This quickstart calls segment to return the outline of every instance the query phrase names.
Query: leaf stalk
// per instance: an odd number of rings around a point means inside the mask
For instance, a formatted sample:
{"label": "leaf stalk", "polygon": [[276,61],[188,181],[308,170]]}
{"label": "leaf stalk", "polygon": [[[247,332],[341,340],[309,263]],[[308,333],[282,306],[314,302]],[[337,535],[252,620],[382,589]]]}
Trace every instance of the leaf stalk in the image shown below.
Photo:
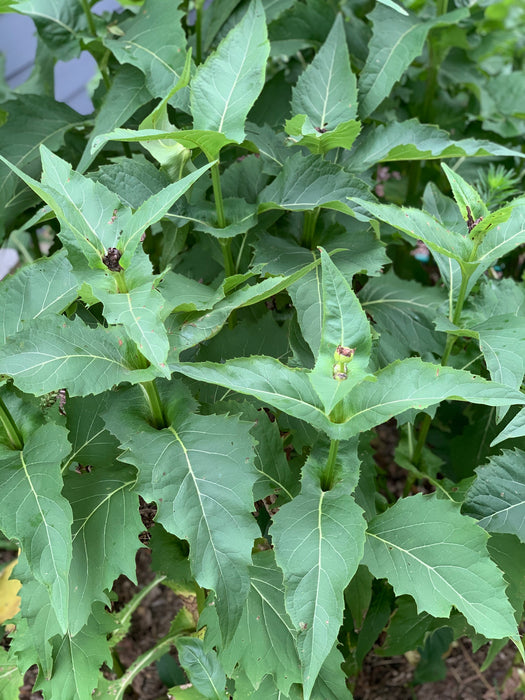
{"label": "leaf stalk", "polygon": [[339,440],[332,439],[330,443],[329,453],[326,465],[321,475],[320,481],[322,490],[327,491],[332,490],[335,478],[335,469],[337,454],[338,452]]}
{"label": "leaf stalk", "polygon": [[153,428],[154,427],[159,430],[167,427],[168,423],[163,408],[157,386],[154,380],[141,383],[141,387],[147,399],[151,415]]}
{"label": "leaf stalk", "polygon": [[22,435],[17,426],[10,412],[2,399],[0,397],[0,420],[5,430],[12,447],[15,450],[22,450],[24,446],[24,443]]}

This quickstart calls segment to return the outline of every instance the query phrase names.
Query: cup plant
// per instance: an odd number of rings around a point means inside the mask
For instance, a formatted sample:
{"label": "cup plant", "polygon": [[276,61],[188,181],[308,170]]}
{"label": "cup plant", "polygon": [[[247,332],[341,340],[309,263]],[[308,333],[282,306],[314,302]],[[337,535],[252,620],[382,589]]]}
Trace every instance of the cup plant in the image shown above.
{"label": "cup plant", "polygon": [[[90,0],[19,0],[1,3],[1,10],[25,14],[35,20],[39,43],[33,75],[16,91],[3,85],[0,171],[3,239],[19,251],[24,263],[0,285],[0,531],[20,552],[11,577],[21,582],[19,613],[9,596],[9,649],[0,648],[0,695],[16,699],[26,668],[38,664],[36,687],[49,699],[121,698],[139,671],[174,648],[189,681],[169,689],[173,698],[346,699],[365,656],[386,628],[374,653],[391,655],[413,650],[440,658],[442,641],[468,635],[476,648],[490,641],[486,665],[510,639],[524,655],[519,629],[524,601],[525,514],[524,445],[525,301],[520,250],[525,242],[525,200],[519,197],[522,123],[517,52],[524,11],[510,3],[480,4],[343,0],[219,2],[123,2],[119,12],[96,14]],[[116,644],[128,633],[131,614],[151,587],[161,582],[197,601],[177,614],[167,635],[126,669],[119,663]],[[98,63],[92,114],[84,117],[52,97],[54,62],[77,56],[88,50]],[[133,580],[140,531],[139,496],[158,510],[149,542],[156,579],[119,612],[112,612],[112,584],[121,573]],[[374,462],[373,429],[386,422],[397,435],[396,464],[406,475],[404,494],[392,494]]]}

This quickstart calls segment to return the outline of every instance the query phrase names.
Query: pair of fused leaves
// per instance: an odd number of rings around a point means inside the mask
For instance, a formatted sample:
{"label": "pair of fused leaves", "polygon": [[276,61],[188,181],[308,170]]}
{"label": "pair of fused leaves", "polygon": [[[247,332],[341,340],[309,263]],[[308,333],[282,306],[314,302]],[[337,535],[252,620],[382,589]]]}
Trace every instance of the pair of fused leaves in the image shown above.
{"label": "pair of fused leaves", "polygon": [[[254,0],[249,6],[241,21],[229,32],[216,49],[197,70],[190,83],[190,107],[194,123],[193,129],[182,131],[172,128],[165,130],[158,127],[166,124],[166,119],[147,119],[138,131],[119,129],[99,136],[93,141],[92,150],[98,150],[109,140],[155,142],[162,144],[162,140],[171,140],[188,149],[202,149],[209,161],[213,161],[227,144],[243,142],[245,138],[244,125],[249,111],[263,87],[269,48],[264,10],[260,0]],[[143,128],[153,125],[157,128]]]}
{"label": "pair of fused leaves", "polygon": [[[450,398],[498,406],[507,406],[522,403],[523,395],[502,384],[490,382],[464,371],[441,367],[412,358],[392,363],[373,375],[368,370],[371,348],[370,326],[364,312],[347,281],[337,269],[326,253],[321,251],[322,274],[312,281],[322,302],[319,306],[321,334],[313,338],[310,327],[303,325],[302,332],[314,353],[315,369],[291,368],[270,357],[242,358],[219,364],[209,363],[172,363],[171,369],[193,378],[227,387],[241,393],[250,394],[271,405],[306,421],[335,439],[347,439],[411,409],[423,410]],[[348,365],[347,380],[334,379],[334,352],[339,345],[356,349],[354,358]]]}
{"label": "pair of fused leaves", "polygon": [[[272,530],[276,559],[284,574],[286,609],[295,628],[305,694],[308,698],[320,669],[335,640],[342,620],[342,594],[363,556],[377,577],[389,577],[398,592],[411,592],[422,609],[445,616],[455,604],[473,625],[489,637],[517,636],[513,612],[505,596],[502,575],[486,554],[486,536],[469,520],[461,516],[456,507],[434,499],[417,509],[410,499],[372,521],[365,551],[365,518],[351,495],[357,483],[359,470],[355,441],[341,443],[333,487],[328,492],[322,489],[321,475],[328,458],[328,446],[319,444],[304,467],[301,492],[275,515]],[[320,337],[313,336],[311,327],[302,326],[305,337],[317,354],[314,370],[292,369],[271,358],[255,357],[227,361],[221,365],[210,363],[175,363],[172,368],[190,377],[217,384],[252,396],[306,421],[336,439],[352,437],[394,415],[435,405],[449,397],[502,406],[523,401],[520,393],[464,372],[412,359],[397,362],[372,376],[367,369],[371,346],[369,323],[349,285],[325,252],[321,251],[321,279],[317,280],[322,316]],[[333,377],[334,351],[339,344],[356,349],[353,360],[347,364],[348,378],[339,382]],[[445,528],[467,532],[452,547],[435,534]],[[462,564],[463,557],[483,562],[470,573]],[[470,596],[474,578],[483,593],[479,600]],[[497,594],[499,602],[481,611],[480,605]],[[436,542],[443,542],[438,556],[432,555]],[[398,558],[394,559],[387,554],[394,549]],[[391,529],[389,518],[396,523]]]}
{"label": "pair of fused leaves", "polygon": [[488,212],[477,191],[462,178],[447,167],[443,166],[459,209],[459,214],[451,210],[449,201],[434,188],[425,193],[425,203],[430,213],[421,210],[366,202],[362,199],[352,198],[374,217],[400,230],[414,240],[423,241],[433,253],[443,278],[450,290],[450,316],[452,320],[452,298],[458,294],[464,280],[467,294],[482,274],[500,258],[525,241],[525,209],[521,197],[496,212]]}
{"label": "pair of fused leaves", "polygon": [[[13,166],[8,164],[53,210],[61,225],[61,239],[75,265],[74,273],[87,303],[102,301],[108,322],[121,326],[129,338],[156,370],[157,374],[168,376],[166,365],[169,344],[163,321],[169,310],[165,300],[155,287],[159,280],[153,276],[151,266],[140,245],[141,237],[147,227],[161,219],[168,210],[210,166],[205,166],[179,181],[169,185],[145,201],[135,212],[123,205],[117,196],[102,185],[74,172],[69,164],[42,147],[41,152],[43,170],[41,184]],[[118,249],[118,265],[123,271],[109,270],[105,263],[109,249]],[[89,347],[89,341],[83,347]]]}

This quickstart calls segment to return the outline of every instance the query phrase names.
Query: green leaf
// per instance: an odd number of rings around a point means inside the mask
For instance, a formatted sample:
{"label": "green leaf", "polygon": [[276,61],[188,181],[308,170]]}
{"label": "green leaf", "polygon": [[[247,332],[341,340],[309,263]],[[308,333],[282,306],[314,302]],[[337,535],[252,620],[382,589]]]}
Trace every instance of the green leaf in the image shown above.
{"label": "green leaf", "polygon": [[[128,16],[117,26],[122,32],[122,36],[108,35],[104,38],[104,44],[121,64],[132,64],[144,74],[147,88],[153,97],[164,97],[178,81],[184,69],[186,49],[186,38],[180,22],[185,14],[174,4],[167,5],[161,0],[145,0],[140,12],[133,16]],[[182,102],[177,106],[183,106]]]}
{"label": "green leaf", "polygon": [[61,462],[69,453],[71,449],[65,428],[52,424],[38,427],[26,441],[22,451],[13,453],[13,458],[0,462],[0,471],[3,487],[0,499],[0,526],[3,533],[9,538],[17,539],[26,555],[34,577],[46,588],[62,632],[66,631],[68,624],[68,577],[72,553],[71,536],[72,514],[70,504],[61,494],[62,482],[60,470]]}
{"label": "green leaf", "polygon": [[133,254],[140,242],[141,237],[145,230],[154,223],[158,221],[167,213],[170,208],[191,186],[197,180],[213,165],[209,163],[189,174],[180,180],[171,184],[147,199],[133,214],[128,221],[124,221],[122,234],[118,246],[122,253],[120,264],[124,267],[129,263]]}
{"label": "green leaf", "polygon": [[516,448],[513,450],[503,450],[501,454],[492,456],[489,460],[488,465],[476,468],[476,479],[468,491],[463,508],[464,513],[478,520],[478,524],[490,533],[506,533],[515,535],[525,544],[525,482],[523,478],[523,460],[525,452]]}
{"label": "green leaf", "polygon": [[307,0],[306,4],[294,2],[290,9],[273,22],[270,28],[271,52],[272,57],[283,56],[290,56],[303,49],[312,47],[319,48],[325,40],[336,18],[336,9],[333,5],[328,6],[324,0]]}
{"label": "green leaf", "polygon": [[77,168],[78,172],[82,173],[92,164],[98,150],[91,151],[91,147],[94,140],[101,134],[107,133],[126,122],[136,111],[150,100],[152,96],[145,84],[145,75],[134,66],[124,65],[115,74],[101,106],[96,115],[93,129],[87,142]]}
{"label": "green leaf", "polygon": [[7,338],[17,333],[27,321],[47,315],[60,313],[74,301],[77,295],[78,283],[71,273],[72,268],[63,249],[48,258],[40,258],[36,261],[19,269],[15,274],[4,279],[0,287],[0,344],[5,344]]}
{"label": "green leaf", "polygon": [[312,154],[324,154],[335,148],[344,148],[350,150],[360,131],[360,122],[354,120],[350,120],[339,124],[332,130],[324,132],[318,132],[316,128],[312,127],[306,115],[298,115],[298,116],[286,121],[285,128],[290,137],[291,141],[302,146],[306,146]]}
{"label": "green leaf", "polygon": [[5,700],[19,700],[19,690],[23,684],[23,676],[18,669],[16,665],[11,662],[8,657],[8,651],[2,647],[0,650],[0,695]]}
{"label": "green leaf", "polygon": [[369,54],[359,80],[359,90],[360,94],[359,109],[361,118],[369,116],[384,99],[389,95],[394,84],[398,81],[414,59],[421,54],[428,33],[433,27],[452,25],[469,16],[467,8],[461,8],[435,18],[424,21],[412,13],[403,15],[377,3],[369,17],[373,24],[373,33],[369,45]]}
{"label": "green leaf", "polygon": [[332,648],[342,622],[343,592],[357,569],[363,553],[366,524],[361,510],[350,495],[357,482],[359,469],[355,443],[343,446],[337,461],[336,484],[330,491],[322,491],[319,478],[329,456],[326,445],[315,447],[304,467],[301,493],[291,502],[282,506],[275,518],[271,532],[277,561],[284,574],[286,608],[298,632],[298,649],[302,664],[304,694],[306,699],[310,698],[314,684],[322,665]]}
{"label": "green leaf", "polygon": [[[369,321],[350,285],[351,280],[347,281],[331,260],[327,253],[321,247],[322,277],[322,322],[320,344],[315,366],[308,376],[310,381],[323,403],[325,411],[328,415],[337,403],[367,376],[367,369],[369,362],[372,342]],[[339,346],[347,347],[355,352],[344,372],[333,356]],[[340,381],[335,377],[346,375],[345,379]]]}
{"label": "green leaf", "polygon": [[212,650],[205,652],[203,646],[203,642],[200,638],[192,637],[180,637],[176,643],[180,663],[186,672],[193,686],[203,697],[215,700],[222,700],[225,695],[226,678],[217,657],[216,652]]}
{"label": "green leaf", "polygon": [[[42,143],[53,150],[58,149],[63,143],[66,132],[84,124],[84,118],[66,105],[45,96],[27,95],[19,95],[15,98],[3,104],[2,109],[8,113],[8,121],[0,128],[0,153],[17,167],[34,175],[39,171],[39,147]],[[18,214],[34,202],[35,198],[28,190],[26,186],[16,178],[15,174],[4,161],[0,166],[0,229],[3,237],[4,226],[9,225]]]}
{"label": "green leaf", "polygon": [[[331,132],[342,123],[355,124],[353,139],[359,130],[359,124],[354,121],[357,111],[357,90],[355,77],[351,70],[348,49],[343,24],[342,15],[338,15],[328,37],[312,62],[300,76],[292,93],[291,107],[293,115],[306,115],[308,132],[314,134],[320,130]],[[319,133],[321,138],[329,134]],[[347,139],[350,145],[353,140]]]}
{"label": "green leaf", "polygon": [[369,196],[367,187],[363,181],[348,173],[338,165],[329,162],[316,155],[305,156],[301,153],[296,153],[286,160],[279,175],[259,195],[259,213],[274,209],[284,209],[292,211],[305,211],[323,207],[344,213],[354,215],[353,209],[346,203],[346,199]]}
{"label": "green leaf", "polygon": [[487,536],[474,520],[461,515],[451,502],[417,494],[399,501],[387,511],[373,519],[369,525],[364,562],[376,577],[386,577],[393,586],[398,596],[407,593],[415,598],[419,611],[424,610],[436,617],[448,617],[454,605],[477,631],[489,638],[517,637],[513,611],[505,593],[506,584],[500,571],[491,560],[487,551]]}
{"label": "green leaf", "polygon": [[491,443],[491,447],[507,439],[521,437],[525,435],[525,409],[522,409],[505,427]]}
{"label": "green leaf", "polygon": [[99,135],[93,141],[91,148],[92,152],[99,150],[108,140],[115,140],[124,142],[153,141],[172,140],[189,149],[201,149],[209,161],[213,161],[218,156],[221,149],[230,144],[237,142],[221,133],[207,130],[177,130],[174,126],[172,130],[166,131],[155,129],[145,129],[133,130],[121,128],[115,129],[109,133]]}
{"label": "green leaf", "polygon": [[169,373],[166,367],[166,363],[169,347],[168,337],[163,322],[165,301],[159,291],[152,289],[151,283],[135,288],[128,293],[112,294],[99,290],[94,291],[104,306],[104,314],[108,322],[112,324],[121,324],[131,340],[136,343],[140,351],[157,369],[162,376],[169,377]]}
{"label": "green leaf", "polygon": [[[0,156],[9,167],[22,179],[54,210],[62,227],[61,235],[65,245],[83,253],[92,268],[105,268],[101,258],[108,248],[116,246],[119,234],[116,222],[119,212],[124,221],[128,218],[129,212],[122,208],[117,196],[98,183],[92,181],[73,171],[71,165],[49,151],[44,145],[40,148],[43,170],[41,184],[32,179]],[[90,203],[86,207],[86,200]]]}
{"label": "green leaf", "polygon": [[62,317],[52,321],[48,318],[37,319],[13,337],[0,350],[0,373],[9,375],[17,386],[25,392],[40,395],[66,387],[70,396],[81,396],[100,393],[124,381],[133,383],[147,381],[158,375],[153,367],[135,371],[126,356],[128,340],[120,338],[117,328],[89,328],[78,318],[72,321]]}
{"label": "green leaf", "polygon": [[348,169],[360,173],[379,162],[391,162],[407,160],[431,160],[441,158],[454,158],[488,156],[493,155],[523,157],[523,154],[493,142],[469,138],[469,139],[452,140],[447,132],[434,125],[422,124],[415,119],[365,127],[349,157]]}
{"label": "green leaf", "polygon": [[[248,566],[251,562],[251,548],[258,529],[251,514],[253,507],[252,487],[258,475],[253,466],[253,446],[249,433],[250,423],[240,422],[237,417],[209,415],[203,416],[188,412],[191,404],[182,383],[169,384],[171,406],[168,412],[170,423],[168,428],[157,430],[149,425],[143,395],[137,390],[125,392],[106,415],[106,425],[118,437],[125,452],[122,459],[139,468],[136,490],[147,501],[156,501],[158,506],[157,519],[168,531],[190,543],[190,560],[194,577],[202,587],[213,589],[216,593],[216,604],[224,640],[231,638],[240,619],[249,588]],[[203,450],[203,444],[212,445],[212,450]]]}
{"label": "green leaf", "polygon": [[100,668],[103,663],[111,664],[111,655],[107,640],[107,632],[111,629],[108,623],[109,617],[100,607],[97,617],[92,616],[86,626],[75,636],[68,634],[61,638],[56,636],[53,640],[53,672],[49,678],[44,678],[41,673],[35,685],[34,690],[41,690],[49,697],[65,696],[73,700],[89,700],[98,682],[100,675]]}
{"label": "green leaf", "polygon": [[[469,372],[423,362],[418,358],[411,358],[395,362],[377,373],[375,382],[364,381],[354,388],[353,392],[344,399],[342,413],[346,418],[340,429],[341,436],[349,437],[376,426],[411,408],[421,410],[437,405],[443,400],[452,399],[492,406],[506,406],[515,403],[519,404],[524,400],[524,396],[504,385],[491,382]],[[333,431],[337,431],[334,423]]]}
{"label": "green leaf", "polygon": [[253,356],[249,358],[240,358],[222,363],[201,362],[196,364],[188,363],[171,363],[170,369],[195,379],[227,387],[237,392],[255,396],[263,402],[269,404],[317,427],[325,424],[325,416],[319,397],[311,385],[306,372],[300,369],[289,368],[273,358]]}
{"label": "green leaf", "polygon": [[373,279],[369,279],[359,295],[362,307],[371,318],[381,335],[379,343],[384,353],[386,346],[393,349],[389,352],[392,361],[399,342],[405,347],[406,358],[415,352],[424,357],[429,353],[435,353],[438,357],[444,350],[444,336],[436,331],[433,324],[440,306],[446,303],[446,292],[438,287],[423,286],[414,280],[404,280],[397,277],[391,269],[388,273]]}
{"label": "green leaf", "polygon": [[489,212],[478,192],[460,176],[443,163],[441,166],[448,180],[457,204],[460,210],[462,218],[466,221],[468,220],[468,208],[472,219],[476,220],[481,217],[486,217]]}
{"label": "green leaf", "polygon": [[[473,247],[473,241],[453,230],[445,228],[436,218],[419,209],[411,208],[402,208],[391,205],[377,204],[360,200],[354,197],[354,201],[361,205],[375,217],[402,231],[412,238],[423,241],[432,251],[442,254],[459,262],[468,261]],[[465,222],[465,235],[468,230]]]}
{"label": "green leaf", "polygon": [[32,18],[42,40],[58,60],[67,61],[79,57],[81,50],[81,40],[87,31],[87,20],[80,3],[73,5],[66,0],[19,0],[16,5],[16,11]]}
{"label": "green leaf", "polygon": [[291,684],[301,682],[300,664],[296,648],[296,633],[286,612],[284,602],[284,588],[282,571],[276,566],[273,549],[253,554],[253,564],[250,568],[250,590],[239,625],[230,644],[220,651],[219,658],[228,675],[231,676],[236,664],[240,664],[253,686],[257,688],[265,675],[272,674],[280,691],[287,694]]}
{"label": "green leaf", "polygon": [[90,464],[91,470],[85,473],[66,472],[64,476],[64,495],[70,503],[73,511],[73,554],[69,578],[70,602],[69,631],[73,636],[79,633],[82,627],[86,624],[94,602],[99,601],[106,605],[111,605],[106,592],[111,590],[114,580],[122,573],[132,580],[135,580],[135,557],[137,549],[141,546],[138,535],[145,529],[139,514],[138,496],[133,491],[136,479],[136,469],[114,462],[107,471],[102,464],[95,462]]}
{"label": "green leaf", "polygon": [[249,111],[263,87],[266,65],[269,53],[266,24],[263,8],[259,0],[253,0],[243,18],[219,45],[216,51],[208,57],[204,64],[198,68],[197,72],[191,83],[191,106],[195,129],[219,132],[239,143],[244,140],[244,122]]}

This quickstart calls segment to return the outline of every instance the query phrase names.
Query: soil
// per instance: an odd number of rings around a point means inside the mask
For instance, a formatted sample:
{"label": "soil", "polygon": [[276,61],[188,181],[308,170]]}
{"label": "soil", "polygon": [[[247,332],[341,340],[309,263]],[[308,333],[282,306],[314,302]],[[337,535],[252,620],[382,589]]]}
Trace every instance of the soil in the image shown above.
{"label": "soil", "polygon": [[[487,652],[487,646],[473,653],[469,639],[460,639],[452,645],[446,660],[447,674],[445,680],[416,686],[412,682],[414,668],[410,659],[403,656],[384,658],[376,655],[373,649],[365,658],[362,670],[354,686],[354,700],[479,700],[525,700],[525,677],[525,670],[516,658],[516,648],[510,643],[499,653],[489,668],[482,673],[480,669]],[[158,639],[167,633],[171,621],[184,602],[169,589],[161,584],[148,594],[133,615],[130,633],[116,648],[123,668],[127,667],[142,653],[153,646]],[[376,450],[375,459],[385,478],[387,491],[401,496],[405,482],[405,472],[396,465],[393,459],[397,438],[395,423],[391,422],[377,428],[377,437],[372,444]],[[154,577],[150,564],[150,550],[144,547],[138,550],[136,559],[138,586],[122,575],[115,583],[113,589],[118,598],[114,609],[118,609]],[[130,700],[167,700],[167,690],[160,679],[156,667],[153,663],[136,678],[126,697]],[[41,700],[42,694],[31,692],[36,675],[36,666],[26,672],[25,683],[20,692],[20,700]],[[146,529],[151,527],[155,512],[154,505],[141,503],[141,512]],[[0,552],[0,563],[8,561],[14,556],[14,552]],[[148,539],[147,530],[141,539],[145,544]],[[416,490],[426,490],[419,485]],[[5,637],[1,644],[8,644]],[[105,675],[112,677],[108,670]]]}

